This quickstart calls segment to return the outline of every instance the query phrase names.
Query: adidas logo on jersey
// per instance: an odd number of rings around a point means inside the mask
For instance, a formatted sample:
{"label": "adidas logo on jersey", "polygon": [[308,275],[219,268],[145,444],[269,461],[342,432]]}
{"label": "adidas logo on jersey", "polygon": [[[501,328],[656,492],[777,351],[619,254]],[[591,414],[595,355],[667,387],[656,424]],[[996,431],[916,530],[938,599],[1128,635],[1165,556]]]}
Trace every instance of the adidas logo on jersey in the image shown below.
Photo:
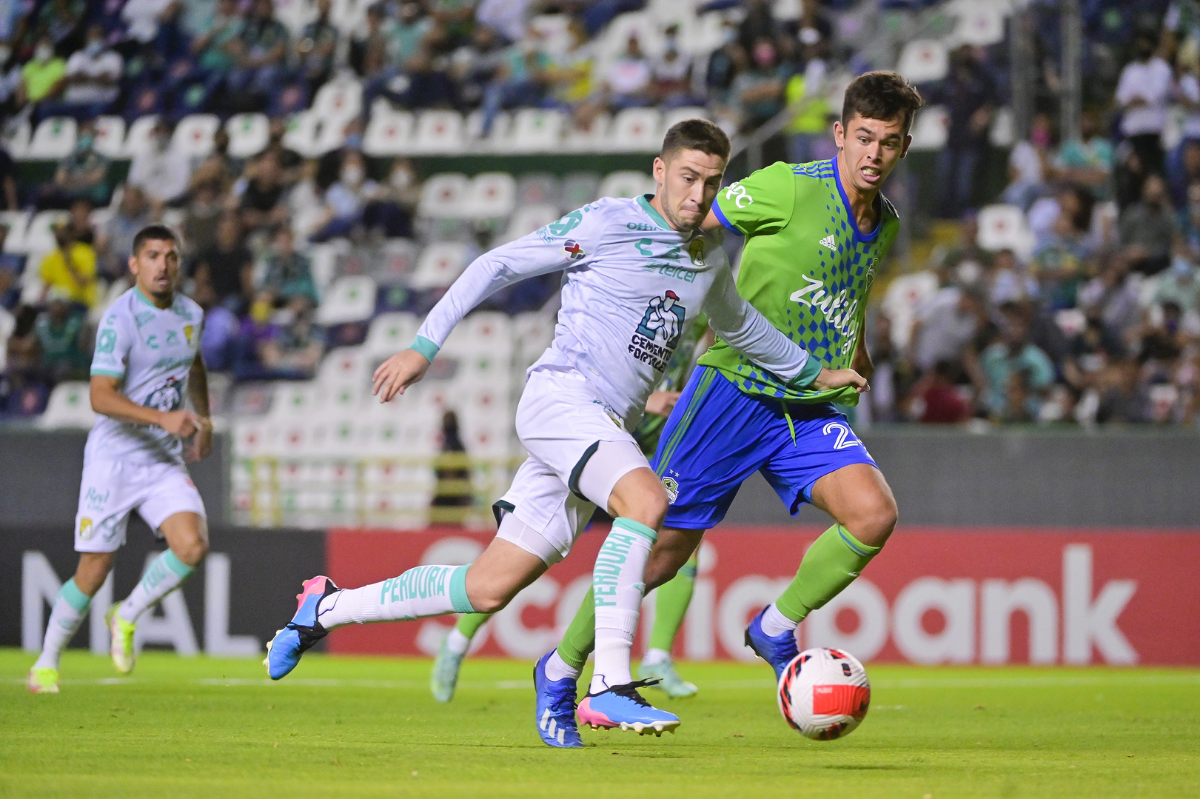
{"label": "adidas logo on jersey", "polygon": [[836,242],[834,236],[831,234],[821,239],[819,243],[823,246],[834,252],[838,251],[837,250]]}

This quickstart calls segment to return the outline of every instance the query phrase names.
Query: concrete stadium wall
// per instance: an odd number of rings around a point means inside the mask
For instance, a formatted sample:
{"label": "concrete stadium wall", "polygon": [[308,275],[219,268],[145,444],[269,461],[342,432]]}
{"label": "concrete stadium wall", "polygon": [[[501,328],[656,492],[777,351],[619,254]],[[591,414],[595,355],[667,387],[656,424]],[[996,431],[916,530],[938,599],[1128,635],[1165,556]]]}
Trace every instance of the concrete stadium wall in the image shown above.
{"label": "concrete stadium wall", "polygon": [[[1192,528],[1200,524],[1200,435],[1175,429],[1122,430],[1093,433],[1009,430],[981,435],[926,428],[874,428],[861,436],[885,473],[897,497],[903,524],[970,526],[1039,526]],[[28,429],[0,429],[0,529],[9,526],[73,525],[85,436],[83,432],[44,432]],[[229,439],[218,435],[212,457],[190,468],[215,524],[227,521]],[[786,524],[793,521],[765,481],[757,475],[744,486],[726,519],[733,524]],[[820,525],[825,516],[806,506],[795,521]]]}

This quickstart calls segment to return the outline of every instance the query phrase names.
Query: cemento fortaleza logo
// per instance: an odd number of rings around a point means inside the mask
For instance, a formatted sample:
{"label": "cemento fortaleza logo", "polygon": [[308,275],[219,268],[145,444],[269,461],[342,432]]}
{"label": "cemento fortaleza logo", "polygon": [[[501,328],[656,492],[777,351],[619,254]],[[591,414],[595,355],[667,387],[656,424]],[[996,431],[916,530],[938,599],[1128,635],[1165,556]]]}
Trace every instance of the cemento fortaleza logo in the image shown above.
{"label": "cemento fortaleza logo", "polygon": [[686,319],[686,308],[679,303],[680,297],[673,291],[667,290],[662,297],[652,298],[632,337],[627,351],[635,358],[654,367],[657,372],[664,371],[679,341]]}

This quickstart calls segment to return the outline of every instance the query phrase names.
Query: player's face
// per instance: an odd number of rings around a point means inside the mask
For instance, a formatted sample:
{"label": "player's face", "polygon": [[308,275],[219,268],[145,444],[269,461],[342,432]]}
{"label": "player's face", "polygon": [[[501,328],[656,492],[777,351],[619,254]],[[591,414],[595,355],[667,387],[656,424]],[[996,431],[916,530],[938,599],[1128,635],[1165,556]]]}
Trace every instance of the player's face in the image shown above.
{"label": "player's face", "polygon": [[904,117],[899,116],[891,120],[868,119],[856,114],[844,127],[840,121],[834,123],[835,144],[843,150],[844,161],[849,174],[843,177],[859,192],[877,191],[899,160],[905,156],[912,138],[904,130]]}
{"label": "player's face", "polygon": [[657,190],[665,218],[675,230],[688,231],[699,228],[706,217],[720,187],[726,163],[721,157],[696,150],[685,149],[669,155],[668,161],[656,157],[654,164],[654,177],[658,185]]}
{"label": "player's face", "polygon": [[160,299],[168,299],[175,290],[180,270],[180,260],[178,247],[174,241],[149,239],[145,242],[139,252],[130,258],[129,266],[139,288],[144,294]]}

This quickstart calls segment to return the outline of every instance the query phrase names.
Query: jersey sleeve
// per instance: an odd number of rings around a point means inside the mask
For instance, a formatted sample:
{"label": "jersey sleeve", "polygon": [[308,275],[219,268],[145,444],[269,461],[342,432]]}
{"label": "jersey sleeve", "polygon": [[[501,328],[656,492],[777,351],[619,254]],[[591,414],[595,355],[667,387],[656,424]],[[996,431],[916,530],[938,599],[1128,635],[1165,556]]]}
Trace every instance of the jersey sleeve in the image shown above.
{"label": "jersey sleeve", "polygon": [[721,190],[712,206],[714,214],[724,227],[743,235],[770,234],[784,229],[792,217],[795,200],[795,178],[789,164],[778,162],[772,166],[759,170]]}
{"label": "jersey sleeve", "polygon": [[128,323],[114,310],[109,310],[97,333],[95,347],[90,372],[90,376],[106,376],[120,379],[125,377],[129,354],[133,343],[133,337],[130,333]]}
{"label": "jersey sleeve", "polygon": [[733,277],[727,266],[722,266],[718,271],[704,306],[711,327],[725,341],[758,365],[783,379],[790,386],[801,388],[809,385],[821,370],[821,364],[776,328],[747,301],[738,294]]}
{"label": "jersey sleeve", "polygon": [[455,327],[479,303],[501,289],[527,278],[588,265],[594,257],[603,232],[604,222],[598,206],[592,205],[576,210],[532,233],[487,252],[471,263],[434,307],[421,326],[412,347],[431,361]]}

